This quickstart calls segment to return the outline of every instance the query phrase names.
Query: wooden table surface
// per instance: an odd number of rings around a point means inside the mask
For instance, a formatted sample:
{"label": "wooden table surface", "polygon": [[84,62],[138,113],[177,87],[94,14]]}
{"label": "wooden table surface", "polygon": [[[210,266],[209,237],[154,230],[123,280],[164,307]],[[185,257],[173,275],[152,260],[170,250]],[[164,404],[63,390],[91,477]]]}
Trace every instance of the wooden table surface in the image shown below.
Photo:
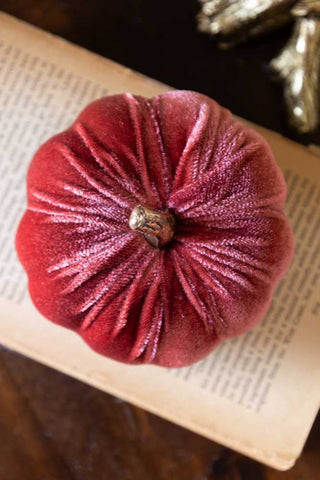
{"label": "wooden table surface", "polygon": [[0,354],[0,384],[1,388],[0,405],[0,478],[4,480],[298,480],[320,480],[320,415],[314,426],[303,453],[294,468],[287,472],[277,472],[230,450],[113,397],[17,354],[3,350]]}
{"label": "wooden table surface", "polygon": [[[293,469],[287,472],[278,472],[144,411],[15,353],[2,349],[0,353],[0,480],[226,480],[320,480],[320,415],[315,423],[302,455]],[[82,0],[0,0],[0,9],[178,88],[198,90],[210,95],[239,115],[297,139],[295,135],[286,128],[280,86],[271,82],[267,74],[267,63],[285,42],[289,33],[289,27],[269,38],[245,45],[227,52],[219,52],[211,40],[196,34],[194,16],[199,6],[192,0],[164,0],[157,2],[146,0],[88,1]],[[298,140],[320,144],[320,133]]]}

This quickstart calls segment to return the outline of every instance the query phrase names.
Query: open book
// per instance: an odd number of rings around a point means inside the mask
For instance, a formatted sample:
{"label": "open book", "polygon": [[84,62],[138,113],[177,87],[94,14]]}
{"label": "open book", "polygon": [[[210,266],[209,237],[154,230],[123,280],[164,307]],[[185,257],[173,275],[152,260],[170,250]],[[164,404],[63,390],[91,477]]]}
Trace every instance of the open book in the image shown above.
{"label": "open book", "polygon": [[305,148],[267,130],[256,127],[269,142],[284,173],[288,186],[287,211],[295,233],[296,249],[294,260],[288,273],[279,286],[269,312],[262,324],[245,335],[225,342],[207,358],[191,367],[171,370],[152,366],[127,366],[95,354],[77,335],[42,318],[32,305],[28,295],[26,277],[15,255],[14,238],[17,224],[25,207],[25,173],[31,157],[40,144],[50,136],[67,127],[85,104],[100,96],[128,91],[149,96],[165,91],[168,87],[14,19],[0,13],[0,93],[1,115],[0,142],[0,202],[1,206],[0,257],[0,339],[4,345],[101,389],[118,396],[152,412],[276,468],[286,469],[293,465],[303,446],[319,407],[320,389],[320,159]]}

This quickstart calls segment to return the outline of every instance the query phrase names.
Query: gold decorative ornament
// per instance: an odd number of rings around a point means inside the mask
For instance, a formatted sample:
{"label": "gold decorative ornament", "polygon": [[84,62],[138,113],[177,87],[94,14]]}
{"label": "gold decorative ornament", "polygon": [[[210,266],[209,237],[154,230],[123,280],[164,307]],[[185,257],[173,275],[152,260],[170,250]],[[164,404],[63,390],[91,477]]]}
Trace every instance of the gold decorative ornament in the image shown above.
{"label": "gold decorative ornament", "polygon": [[200,0],[202,7],[197,19],[199,31],[217,37],[219,48],[229,48],[248,39],[271,31],[291,21],[296,21],[291,38],[280,53],[271,63],[272,68],[284,82],[284,95],[287,107],[289,124],[300,133],[311,133],[319,126],[320,118],[320,0]]}

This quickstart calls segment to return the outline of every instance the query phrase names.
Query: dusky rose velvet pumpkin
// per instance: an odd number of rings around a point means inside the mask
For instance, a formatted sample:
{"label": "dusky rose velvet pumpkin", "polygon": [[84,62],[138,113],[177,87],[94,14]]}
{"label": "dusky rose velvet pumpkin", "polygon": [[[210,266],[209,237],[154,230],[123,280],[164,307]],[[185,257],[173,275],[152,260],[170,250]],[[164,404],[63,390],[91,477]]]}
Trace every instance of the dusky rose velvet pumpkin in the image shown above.
{"label": "dusky rose velvet pumpkin", "polygon": [[222,340],[245,332],[262,319],[268,309],[275,286],[289,265],[293,250],[293,234],[283,211],[286,191],[284,179],[266,142],[253,130],[233,119],[229,111],[204,95],[186,91],[171,91],[150,99],[126,94],[104,97],[87,106],[69,129],[48,140],[36,153],[29,168],[27,182],[28,206],[17,231],[16,246],[19,257],[28,275],[30,296],[38,310],[51,321],[76,331],[95,351],[119,361],[136,364],[149,363],[172,367],[188,365],[206,356]]}

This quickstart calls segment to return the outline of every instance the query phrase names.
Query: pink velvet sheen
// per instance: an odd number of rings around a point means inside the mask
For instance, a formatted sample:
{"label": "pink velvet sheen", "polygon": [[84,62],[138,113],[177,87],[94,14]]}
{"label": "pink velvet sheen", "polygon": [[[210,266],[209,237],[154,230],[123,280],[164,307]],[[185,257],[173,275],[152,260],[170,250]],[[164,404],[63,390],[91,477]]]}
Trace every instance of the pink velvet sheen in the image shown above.
{"label": "pink velvet sheen", "polygon": [[[70,128],[47,141],[34,156],[27,174],[28,206],[18,228],[16,246],[19,257],[29,277],[29,291],[35,306],[49,320],[76,331],[95,351],[119,361],[137,364],[150,363],[172,367],[188,365],[204,357],[224,339],[241,334],[259,322],[267,312],[275,286],[289,265],[293,251],[293,235],[283,211],[286,191],[284,179],[267,144],[255,131],[234,120],[228,111],[206,96],[189,91],[172,91],[150,99],[126,94],[101,98],[85,108]],[[153,248],[140,233],[130,229],[128,222],[131,211],[138,203],[158,210],[169,208],[176,218],[177,226],[173,241],[161,249]]]}

